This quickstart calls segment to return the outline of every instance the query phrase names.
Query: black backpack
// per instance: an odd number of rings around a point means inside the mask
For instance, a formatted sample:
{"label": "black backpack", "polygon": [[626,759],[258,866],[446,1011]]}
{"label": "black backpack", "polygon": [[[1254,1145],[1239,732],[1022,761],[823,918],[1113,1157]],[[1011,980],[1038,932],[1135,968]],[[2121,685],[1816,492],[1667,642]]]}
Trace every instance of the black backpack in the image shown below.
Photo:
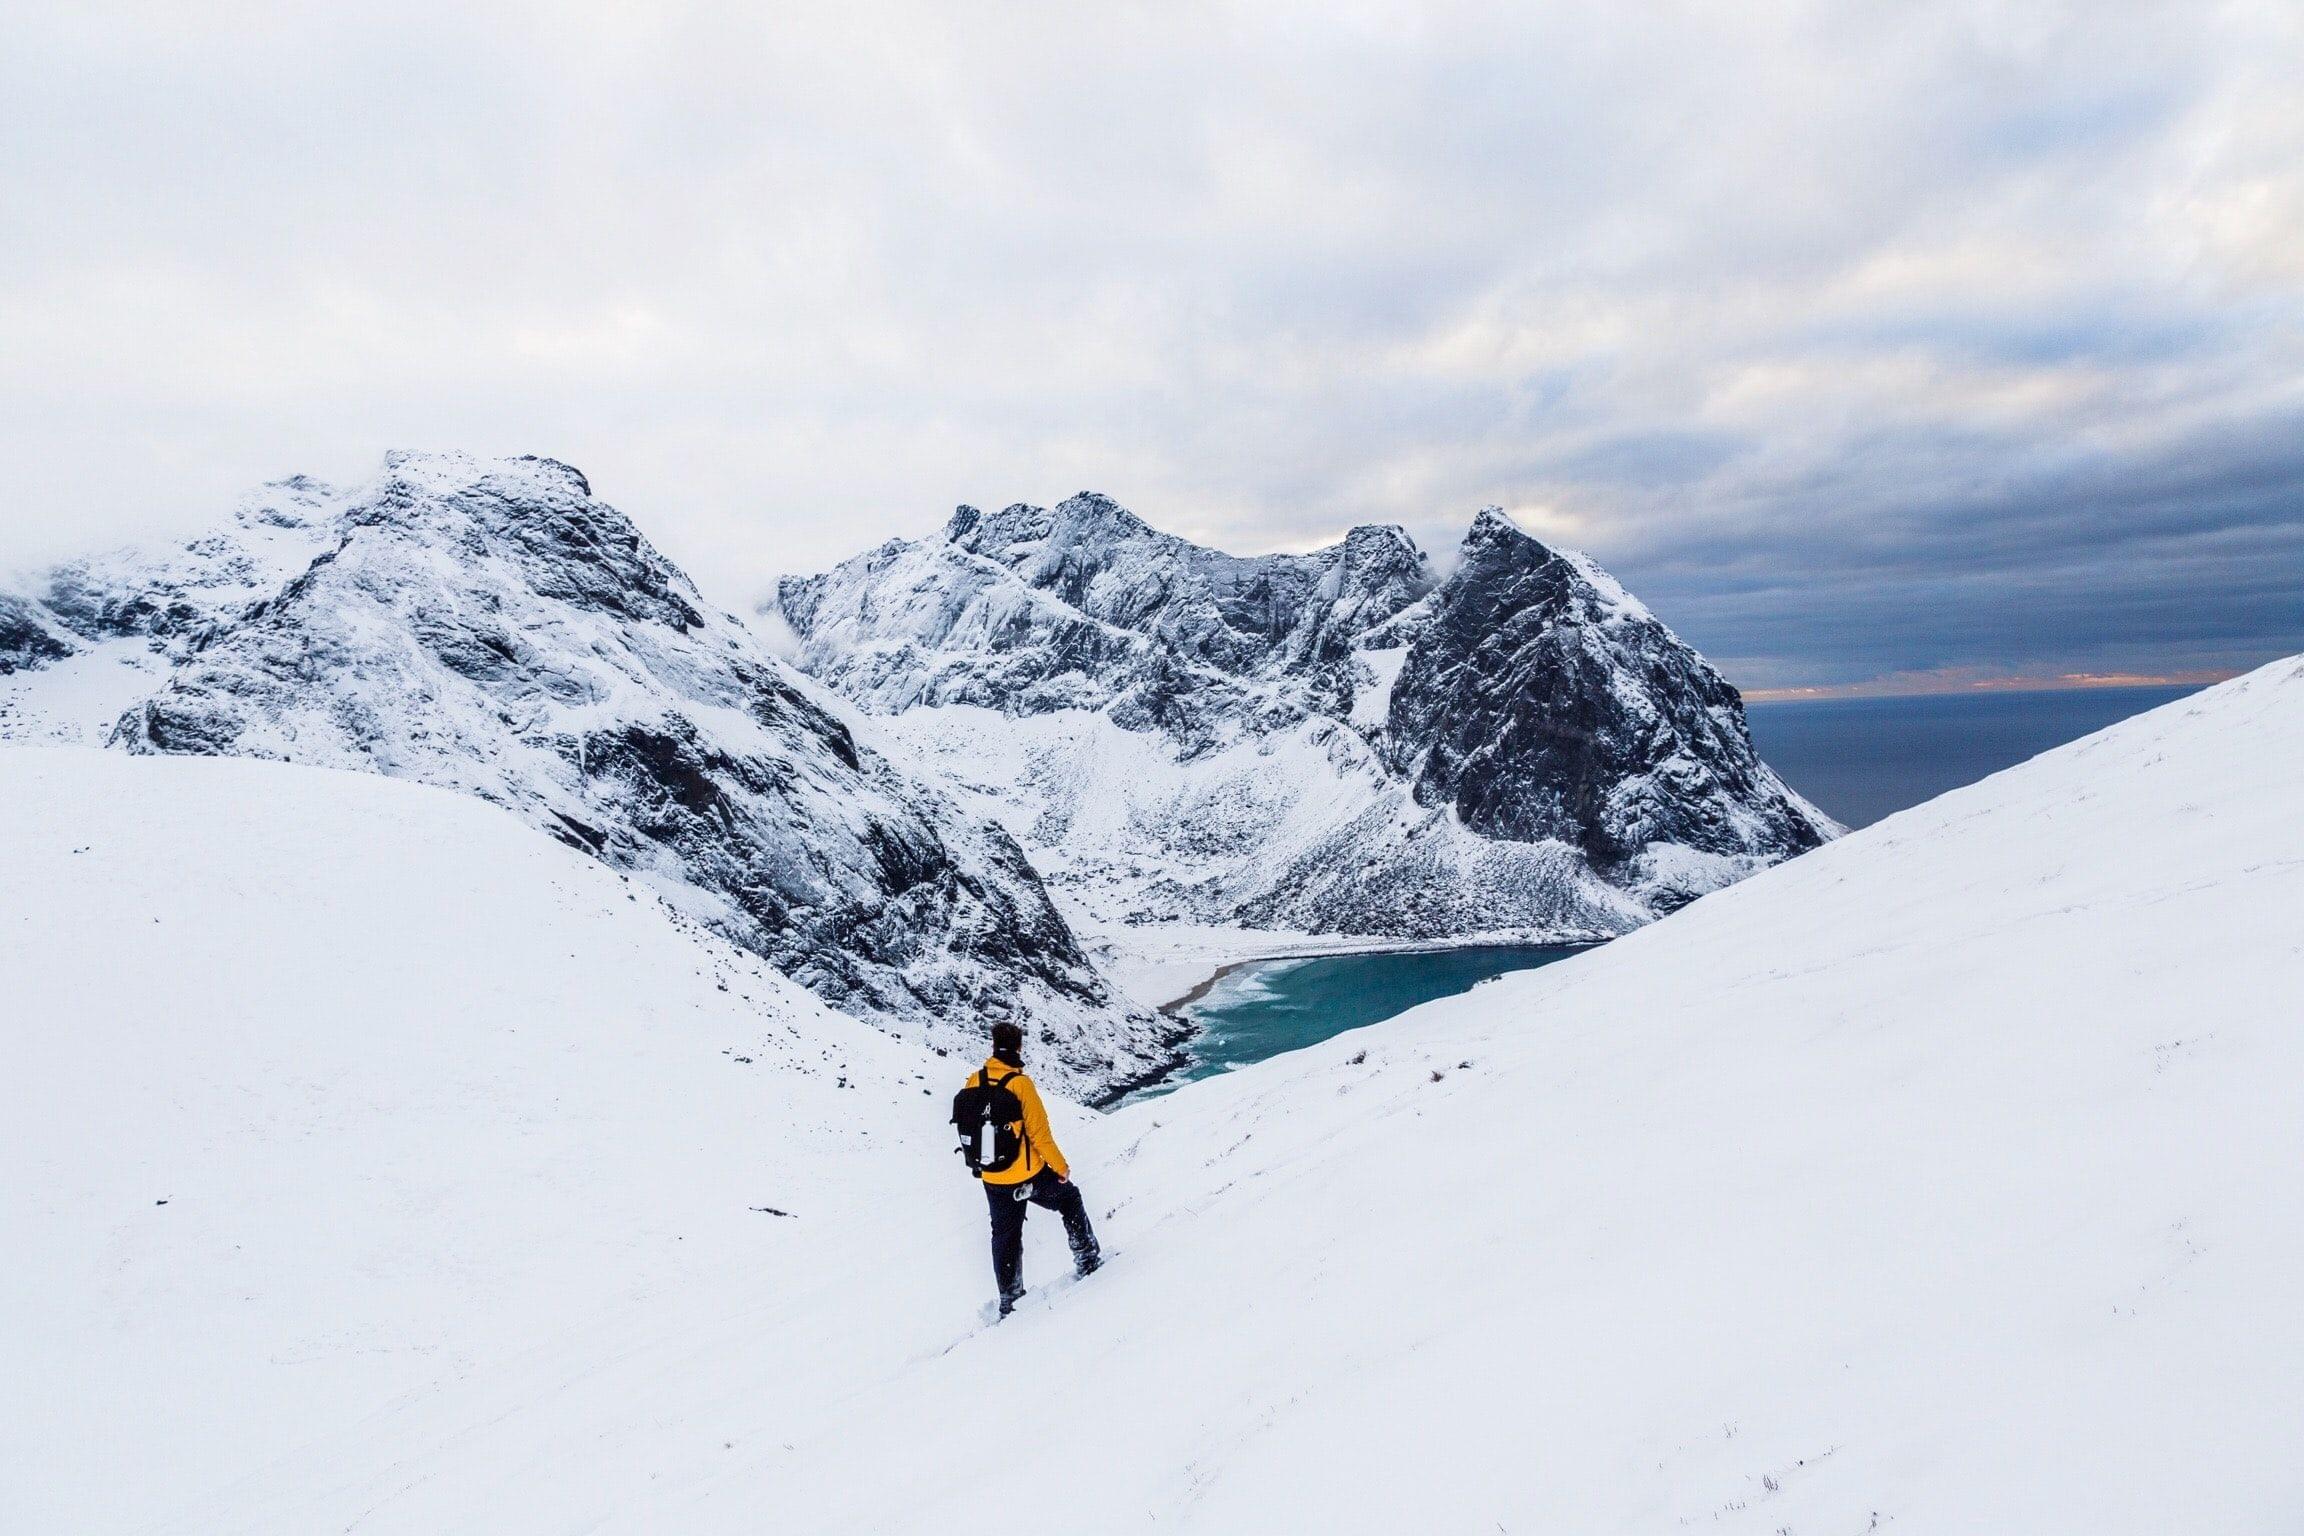
{"label": "black backpack", "polygon": [[960,1139],[959,1150],[974,1175],[1003,1172],[1015,1164],[1022,1153],[1023,1104],[1018,1094],[1006,1085],[1021,1073],[1011,1072],[994,1081],[986,1071],[971,1079],[954,1097],[952,1119]]}

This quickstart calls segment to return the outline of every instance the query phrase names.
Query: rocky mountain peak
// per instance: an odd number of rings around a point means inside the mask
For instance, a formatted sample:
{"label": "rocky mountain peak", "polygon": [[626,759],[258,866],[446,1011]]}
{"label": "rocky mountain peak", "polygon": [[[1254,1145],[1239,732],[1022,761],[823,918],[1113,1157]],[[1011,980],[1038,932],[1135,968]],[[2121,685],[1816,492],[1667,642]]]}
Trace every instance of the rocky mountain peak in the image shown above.
{"label": "rocky mountain peak", "polygon": [[1059,503],[1055,510],[1059,526],[1072,528],[1082,534],[1099,533],[1120,537],[1160,536],[1150,525],[1112,498],[1099,492],[1083,490]]}
{"label": "rocky mountain peak", "polygon": [[1036,545],[1049,537],[1056,519],[1049,508],[1014,502],[989,515],[967,505],[957,509],[946,530],[946,539],[960,548],[997,559],[1018,545]]}
{"label": "rocky mountain peak", "polygon": [[[1455,569],[1443,582],[1403,529],[1370,524],[1310,553],[1239,557],[1160,532],[1104,498],[1085,494],[1047,511],[1017,504],[989,518],[955,513],[956,539],[889,546],[784,589],[783,616],[803,639],[799,665],[865,708],[934,735],[945,706],[987,707],[1020,720],[1060,716],[1035,736],[1040,789],[1017,785],[1018,826],[1044,837],[1087,820],[1119,829],[1094,853],[1048,843],[1052,857],[1148,870],[1217,869],[1188,885],[1160,874],[1139,915],[1424,935],[1501,928],[1557,934],[1613,930],[1830,834],[1831,826],[1758,763],[1732,689],[1586,557],[1546,547],[1492,506],[1472,519]],[[1125,784],[1097,778],[1116,753],[1150,758]],[[1137,803],[1181,783],[1176,802]],[[1103,804],[1074,803],[1094,781]]]}
{"label": "rocky mountain peak", "polygon": [[[989,516],[978,513],[964,518],[958,511],[945,531],[949,543],[1016,568],[1034,587],[1063,591],[1068,602],[1084,603],[1087,589],[1117,565],[1173,564],[1177,543],[1099,492],[1080,492],[1049,509],[1016,502]],[[1125,610],[1127,598],[1115,592],[1107,600]]]}
{"label": "rocky mountain peak", "polygon": [[538,595],[627,622],[660,624],[686,634],[706,622],[694,584],[652,546],[624,513],[594,497],[583,473],[557,460],[535,456],[490,460],[454,453],[397,452],[387,457],[384,475],[341,513],[345,526],[355,538],[400,538],[459,551],[468,559],[507,561]]}
{"label": "rocky mountain peak", "polygon": [[1834,834],[1834,825],[1784,786],[1753,750],[1737,691],[1586,555],[1551,549],[1490,507],[1473,519],[1457,569],[1415,616],[1414,641],[1389,698],[1385,749],[1396,770],[1412,778],[1419,802],[1450,805],[1468,827],[1496,839],[1569,842],[1610,878],[1645,878],[1665,846],[1724,857],[1798,853]]}
{"label": "rocky mountain peak", "polygon": [[483,797],[665,894],[837,1005],[893,1032],[962,1052],[975,1050],[988,1018],[1034,1023],[1051,1082],[1091,1096],[1166,1065],[1175,1027],[1123,1001],[1090,964],[1011,835],[870,750],[746,627],[706,605],[687,578],[575,469],[550,459],[395,453],[371,483],[337,492],[307,481],[265,488],[227,529],[174,551],[86,563],[61,574],[30,618],[104,641],[133,642],[146,691],[111,724],[109,743],[129,751],[263,757],[410,779]]}
{"label": "rocky mountain peak", "polygon": [[494,458],[457,451],[396,449],[386,452],[378,487],[395,482],[420,491],[453,493],[485,481],[500,487],[568,493],[585,498],[592,496],[588,479],[581,471],[565,462],[536,454]]}
{"label": "rocky mountain peak", "polygon": [[1493,547],[1512,547],[1519,544],[1541,544],[1528,534],[1498,505],[1491,504],[1479,510],[1469,525],[1462,541],[1462,548],[1468,551]]}
{"label": "rocky mountain peak", "polygon": [[1361,564],[1399,560],[1422,562],[1423,554],[1405,528],[1396,524],[1364,524],[1354,526],[1346,534],[1339,547],[1350,562]]}
{"label": "rocky mountain peak", "polygon": [[1361,630],[1422,597],[1436,585],[1428,558],[1404,529],[1396,525],[1363,525],[1352,528],[1340,543],[1312,555],[1313,560],[1332,561],[1342,574],[1333,596],[1352,599]]}

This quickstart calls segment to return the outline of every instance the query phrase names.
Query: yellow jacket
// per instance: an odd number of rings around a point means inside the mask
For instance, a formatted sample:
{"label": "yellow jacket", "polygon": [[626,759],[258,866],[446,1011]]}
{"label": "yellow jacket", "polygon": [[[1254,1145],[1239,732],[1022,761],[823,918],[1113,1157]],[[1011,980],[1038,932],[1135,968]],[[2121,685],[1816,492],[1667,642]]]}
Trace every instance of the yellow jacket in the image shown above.
{"label": "yellow jacket", "polygon": [[1032,1179],[1044,1168],[1052,1170],[1061,1178],[1068,1177],[1068,1166],[1053,1136],[1044,1105],[1034,1083],[1020,1070],[994,1059],[989,1059],[972,1081],[988,1086],[1005,1086],[1018,1097],[1023,1109],[1021,1149],[1017,1160],[1006,1169],[980,1175],[987,1184],[1016,1185]]}

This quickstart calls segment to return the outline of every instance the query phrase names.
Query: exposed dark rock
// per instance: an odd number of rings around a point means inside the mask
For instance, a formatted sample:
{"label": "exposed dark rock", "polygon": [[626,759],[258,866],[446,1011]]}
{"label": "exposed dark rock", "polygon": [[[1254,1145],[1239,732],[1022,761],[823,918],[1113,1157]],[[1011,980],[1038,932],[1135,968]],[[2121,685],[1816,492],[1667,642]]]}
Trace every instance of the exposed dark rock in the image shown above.
{"label": "exposed dark rock", "polygon": [[37,621],[88,639],[143,636],[167,667],[156,691],[118,719],[110,739],[130,751],[248,755],[406,777],[488,798],[557,838],[656,885],[839,1006],[886,1028],[947,1048],[976,1049],[987,1018],[1014,1018],[1034,1024],[1050,1083],[1093,1096],[1173,1060],[1175,1026],[1122,1000],[1090,963],[1011,836],[862,746],[741,623],[709,610],[690,583],[574,470],[550,460],[394,454],[375,483],[342,494],[303,480],[266,488],[227,531],[160,556],[85,562],[58,573]]}
{"label": "exposed dark rock", "polygon": [[0,676],[36,668],[73,654],[77,648],[41,608],[29,600],[0,592]]}
{"label": "exposed dark rock", "polygon": [[1750,741],[1738,693],[1635,603],[1596,585],[1591,574],[1492,513],[1483,513],[1465,538],[1457,571],[1433,596],[1390,697],[1385,752],[1425,805],[1450,805],[1468,828],[1485,836],[1528,842],[1555,840],[1576,845],[1605,873],[1662,843],[1724,856],[1795,853],[1820,844],[1828,828],[1766,773]]}
{"label": "exposed dark rock", "polygon": [[[1587,559],[1550,551],[1491,509],[1473,522],[1457,564],[1444,581],[1401,529],[1367,526],[1312,554],[1236,558],[1160,532],[1104,497],[1085,492],[1054,507],[958,508],[939,539],[892,542],[822,575],[783,583],[778,607],[801,641],[800,665],[947,763],[961,760],[938,710],[963,705],[1067,722],[1039,734],[1022,782],[984,783],[1081,897],[1118,924],[1184,919],[1418,936],[1509,930],[1569,937],[1616,931],[1831,835],[1832,824],[1790,792],[1755,756],[1735,690]],[[1140,771],[1119,771],[1091,716],[1143,739]],[[1083,823],[1105,826],[1099,846],[1083,847]]]}

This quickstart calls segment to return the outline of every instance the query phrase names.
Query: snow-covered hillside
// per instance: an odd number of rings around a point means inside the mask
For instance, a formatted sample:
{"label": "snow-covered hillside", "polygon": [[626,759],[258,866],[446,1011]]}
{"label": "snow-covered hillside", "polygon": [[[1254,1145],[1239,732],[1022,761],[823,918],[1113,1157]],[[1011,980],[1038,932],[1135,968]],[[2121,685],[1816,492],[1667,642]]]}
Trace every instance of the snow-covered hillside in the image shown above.
{"label": "snow-covered hillside", "polygon": [[797,664],[878,719],[866,731],[889,752],[965,786],[981,808],[1005,821],[1092,930],[1127,952],[1149,928],[1196,924],[1423,939],[1487,933],[1563,939],[1609,935],[1819,842],[1838,829],[1789,790],[1753,752],[1736,691],[1587,558],[1546,548],[1492,509],[1475,519],[1444,578],[1399,528],[1365,527],[1313,554],[1239,558],[1157,531],[1105,497],[1084,493],[1053,508],[959,509],[940,537],[886,544],[822,575],[783,582],[773,618],[798,634]]}
{"label": "snow-covered hillside", "polygon": [[0,740],[106,742],[134,751],[250,756],[381,773],[475,794],[654,886],[842,1008],[913,1039],[953,1048],[991,1016],[1026,1018],[1051,1043],[1051,1077],[1084,1093],[1113,1088],[1168,1064],[1177,1027],[1120,997],[1083,953],[1010,834],[869,749],[740,622],[718,611],[573,469],[552,461],[396,453],[373,482],[341,491],[302,478],[263,488],[227,527],[181,548],[127,553],[66,566],[0,616]]}
{"label": "snow-covered hillside", "polygon": [[857,1155],[942,1100],[944,1064],[835,1013],[751,955],[698,930],[646,889],[475,800],[379,778],[246,761],[0,749],[0,1021],[8,1066],[0,1092],[0,1311],[11,1321],[0,1407],[0,1529],[30,1534],[124,1530],[184,1508],[197,1493],[387,1406],[559,1358],[573,1338],[611,1339],[663,1298],[713,1295],[726,1307],[815,1284],[820,1233],[906,1189],[914,1159]]}
{"label": "snow-covered hillside", "polygon": [[[455,964],[414,1023],[383,1026],[351,985],[323,998],[355,1027],[322,1029],[292,1004],[322,959],[267,994],[289,1044],[211,1003],[180,1029],[151,1004],[171,983],[196,998],[231,997],[242,932],[311,907],[320,876],[273,899],[223,878],[214,943],[162,947],[183,880],[233,843],[81,873],[129,830],[165,849],[188,818],[156,814],[83,853],[57,808],[8,795],[11,846],[41,834],[37,901],[9,885],[8,965],[48,959],[37,1025],[10,1019],[47,1078],[12,1078],[11,1161],[43,1171],[7,1196],[13,1315],[66,1318],[59,1429],[35,1440],[33,1507],[175,1508],[167,1530],[926,1531],[966,1528],[996,1481],[1002,1516],[1052,1531],[2022,1532],[2034,1536],[2290,1531],[2304,1520],[2304,658],[2197,694],[1748,880],[1590,954],[1063,1131],[1114,1262],[1087,1285],[1044,1285],[1061,1259],[1051,1222],[1032,1223],[1027,1275],[1042,1291],[1014,1320],[986,1329],[982,1204],[940,1136],[945,1082],[910,1107],[907,1057],[845,1058],[856,1088],[739,1067],[709,990],[612,1027],[623,993],[535,1006],[510,981]],[[284,1456],[162,1404],[294,1395],[309,1442]],[[384,1282],[396,1305],[364,1305],[341,1334],[282,1296]],[[563,858],[562,905],[607,935],[613,878]],[[662,1257],[738,1203],[787,1205],[797,1218],[712,1232],[708,1256]],[[508,1254],[521,1278],[555,1270],[582,1303],[487,1279]],[[771,1145],[761,1120],[799,1122],[841,1156]],[[202,1334],[162,1364],[138,1339]]]}

